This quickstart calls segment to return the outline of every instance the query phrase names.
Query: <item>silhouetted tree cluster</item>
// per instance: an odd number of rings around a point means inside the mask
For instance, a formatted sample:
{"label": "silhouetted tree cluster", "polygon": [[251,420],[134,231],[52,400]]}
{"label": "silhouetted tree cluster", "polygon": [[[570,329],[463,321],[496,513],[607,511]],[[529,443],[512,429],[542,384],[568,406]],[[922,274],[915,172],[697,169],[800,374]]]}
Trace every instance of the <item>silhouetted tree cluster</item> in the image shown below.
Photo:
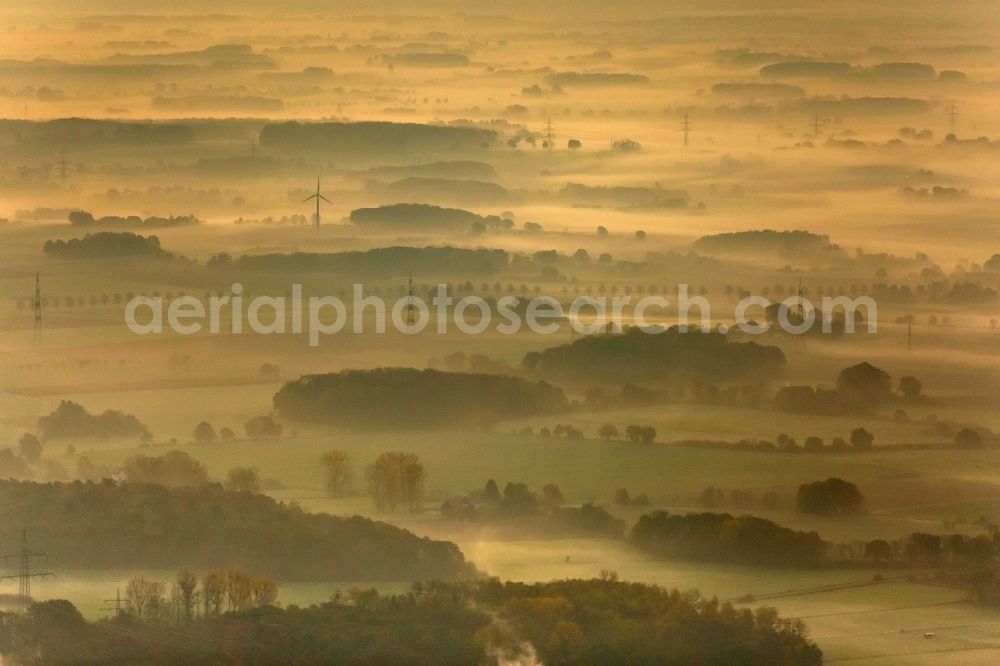
{"label": "silhouetted tree cluster", "polygon": [[159,456],[136,455],[124,460],[123,471],[125,481],[132,483],[158,484],[169,487],[190,486],[199,486],[208,482],[207,468],[184,451],[174,450]]}
{"label": "silhouetted tree cluster", "polygon": [[762,346],[754,342],[729,342],[725,335],[691,330],[684,334],[675,327],[661,333],[649,334],[636,328],[627,328],[623,333],[587,336],[570,343],[526,354],[521,365],[526,372],[546,377],[585,382],[652,382],[661,384],[678,377],[712,380],[731,380],[743,377],[766,378],[778,374],[787,362],[784,355],[778,347]]}
{"label": "silhouetted tree cluster", "polygon": [[82,239],[56,240],[46,241],[43,247],[45,254],[69,258],[89,258],[139,256],[148,257],[166,257],[171,255],[160,248],[160,240],[155,236],[146,237],[128,232],[99,232],[85,235]]}
{"label": "silhouetted tree cluster", "polygon": [[838,478],[830,478],[824,481],[818,481],[801,485],[798,490],[796,498],[796,505],[799,511],[807,513],[834,514],[853,514],[858,513],[863,509],[864,498],[856,485]]}
{"label": "silhouetted tree cluster", "polygon": [[651,426],[646,426],[630,425],[625,428],[625,436],[627,440],[634,443],[651,444],[655,441],[656,435],[656,429]]}
{"label": "silhouetted tree cluster", "polygon": [[371,429],[425,427],[467,422],[479,422],[511,417],[529,416],[562,411],[568,407],[562,390],[544,382],[533,382],[517,377],[485,374],[455,373],[407,368],[380,368],[372,370],[352,370],[322,375],[306,375],[296,381],[286,383],[274,397],[274,408],[282,417],[302,421],[337,423]]}
{"label": "silhouetted tree cluster", "polygon": [[990,534],[983,534],[972,536],[959,534],[941,535],[917,532],[896,540],[875,539],[864,543],[862,556],[864,561],[873,564],[892,566],[909,566],[935,568],[953,568],[973,571],[996,570],[998,553],[1000,553],[1000,534],[994,531]]}
{"label": "silhouetted tree cluster", "polygon": [[146,227],[169,227],[199,224],[203,221],[193,215],[171,216],[166,218],[155,216],[151,216],[144,218],[136,215],[122,216],[112,215],[96,218],[87,211],[78,210],[68,213],[68,221],[75,226],[123,226]]}
{"label": "silhouetted tree cluster", "polygon": [[252,418],[246,422],[244,427],[247,437],[252,438],[275,438],[279,437],[283,431],[283,426],[270,415],[261,415]]}
{"label": "silhouetted tree cluster", "polygon": [[730,562],[774,566],[818,566],[825,560],[827,545],[816,532],[795,531],[764,519],[747,515],[735,517],[726,513],[710,513],[673,515],[661,510],[642,516],[633,528],[630,537],[631,542],[642,549],[659,556],[669,558]]}
{"label": "silhouetted tree cluster", "polygon": [[621,488],[616,491],[613,498],[616,505],[630,507],[628,506],[639,507],[649,506],[650,502],[648,496],[643,492],[633,497],[626,488]]}
{"label": "silhouetted tree cluster", "polygon": [[236,567],[285,580],[415,580],[425,578],[453,579],[471,573],[459,549],[452,543],[421,538],[397,527],[363,518],[304,513],[300,508],[284,505],[262,494],[224,491],[218,484],[169,488],[158,484],[108,482],[39,483],[0,481],[0,541],[16,543],[23,524],[31,524],[32,540],[49,553],[48,567],[76,569],[159,569],[179,567],[208,569]]}
{"label": "silhouetted tree cluster", "polygon": [[71,401],[61,401],[60,405],[51,414],[38,418],[38,429],[43,439],[82,437],[97,437],[102,438],[138,436],[148,440],[150,434],[146,427],[135,416],[116,410],[107,410],[98,415],[90,414],[83,406]]}
{"label": "silhouetted tree cluster", "polygon": [[[866,362],[843,369],[837,377],[837,390],[832,390],[802,385],[785,386],[779,389],[772,401],[772,408],[784,411],[809,414],[840,415],[850,413],[864,413],[875,407],[883,405],[893,399],[892,382],[890,374]],[[922,390],[922,383],[916,377],[906,376],[900,379],[898,385],[899,396],[909,402],[919,400]]]}

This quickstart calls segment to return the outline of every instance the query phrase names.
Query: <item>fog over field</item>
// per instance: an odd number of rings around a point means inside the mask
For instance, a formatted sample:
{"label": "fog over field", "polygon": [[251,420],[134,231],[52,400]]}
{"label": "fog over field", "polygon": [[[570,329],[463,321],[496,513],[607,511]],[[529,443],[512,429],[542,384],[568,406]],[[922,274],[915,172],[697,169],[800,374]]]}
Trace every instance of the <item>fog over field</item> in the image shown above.
{"label": "fog over field", "polygon": [[837,1],[571,2],[178,2],[155,6],[126,0],[8,2],[0,8],[0,549],[0,653],[3,663],[481,663],[485,664],[736,663],[987,664],[1000,656],[1000,7],[985,0],[941,4]]}

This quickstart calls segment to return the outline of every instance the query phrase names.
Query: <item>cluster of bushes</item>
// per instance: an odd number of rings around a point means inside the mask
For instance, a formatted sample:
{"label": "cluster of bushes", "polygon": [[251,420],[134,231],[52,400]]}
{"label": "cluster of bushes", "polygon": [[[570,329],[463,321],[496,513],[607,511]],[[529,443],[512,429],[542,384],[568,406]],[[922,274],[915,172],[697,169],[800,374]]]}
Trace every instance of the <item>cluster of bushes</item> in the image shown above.
{"label": "cluster of bushes", "polygon": [[[420,538],[400,528],[364,518],[311,514],[259,494],[225,491],[220,484],[205,484],[172,488],[149,483],[117,483],[109,481],[45,484],[0,480],[0,542],[15,543],[24,524],[32,525],[32,541],[49,552],[49,567],[78,569],[156,569],[180,567],[207,569],[236,567],[281,579],[306,581],[455,579],[472,573],[460,551],[453,543]],[[136,468],[147,474],[151,463],[142,462]]]}
{"label": "cluster of bushes", "polygon": [[71,401],[61,401],[60,405],[51,413],[38,419],[38,429],[43,439],[50,439],[76,437],[96,437],[100,438],[137,436],[146,439],[152,438],[149,430],[135,416],[116,410],[107,410],[100,414],[90,414],[83,406]]}
{"label": "cluster of bushes", "polygon": [[562,390],[542,381],[534,382],[518,377],[500,375],[444,372],[430,369],[420,370],[409,368],[380,368],[371,370],[352,370],[320,375],[307,375],[286,384],[274,395],[274,409],[280,417],[301,421],[335,423],[370,429],[428,427],[536,415],[563,411],[569,406]]}
{"label": "cluster of bushes", "polygon": [[43,246],[44,254],[68,258],[97,258],[135,256],[152,257],[165,257],[172,256],[161,248],[159,239],[155,236],[146,237],[128,232],[100,232],[86,235],[81,239],[57,240],[47,240]]}
{"label": "cluster of bushes", "polygon": [[636,328],[627,328],[623,333],[587,336],[565,345],[549,348],[541,352],[530,352],[523,358],[522,367],[530,374],[582,382],[635,381],[660,384],[676,378],[697,378],[709,381],[753,377],[757,378],[773,376],[781,371],[787,360],[778,347],[762,346],[753,342],[729,342],[725,335],[691,330],[682,333],[677,326],[657,334],[649,334]]}
{"label": "cluster of bushes", "polygon": [[489,580],[467,583],[416,584],[408,594],[384,596],[373,590],[351,590],[347,596],[306,608],[272,606],[186,621],[181,628],[158,622],[134,622],[126,618],[89,624],[67,600],[35,603],[24,617],[11,618],[11,630],[0,633],[0,652],[10,661],[141,663],[305,663],[318,661],[347,664],[478,664],[532,660],[547,664],[756,663],[819,665],[823,652],[807,638],[802,621],[784,620],[772,608],[740,609],[695,595],[644,584],[619,582],[612,573],[598,579],[527,584]]}

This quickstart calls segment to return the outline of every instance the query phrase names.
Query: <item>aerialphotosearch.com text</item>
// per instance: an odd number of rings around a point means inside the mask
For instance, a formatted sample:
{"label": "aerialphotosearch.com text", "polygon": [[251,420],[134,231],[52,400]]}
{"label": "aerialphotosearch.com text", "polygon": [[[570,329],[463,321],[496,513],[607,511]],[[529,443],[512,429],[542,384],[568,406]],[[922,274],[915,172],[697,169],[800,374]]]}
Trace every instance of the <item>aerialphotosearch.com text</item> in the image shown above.
{"label": "aerialphotosearch.com text", "polygon": [[[165,328],[182,335],[209,333],[241,334],[247,331],[262,335],[307,334],[309,346],[318,346],[321,338],[347,330],[356,334],[385,333],[389,324],[403,334],[449,333],[453,327],[463,334],[476,335],[492,329],[507,336],[527,329],[536,334],[554,334],[566,322],[581,336],[632,326],[652,334],[662,332],[670,325],[710,330],[712,320],[712,306],[706,296],[690,295],[688,285],[679,283],[675,303],[661,295],[631,296],[576,296],[567,304],[547,295],[528,298],[507,295],[494,300],[472,295],[457,299],[449,294],[447,285],[437,284],[428,301],[417,295],[405,295],[390,303],[378,296],[365,295],[364,285],[354,283],[349,303],[333,295],[304,297],[301,284],[292,284],[289,296],[258,295],[245,300],[241,283],[232,283],[229,294],[211,296],[204,300],[185,295],[166,302],[161,296],[136,296],[126,303],[125,322],[132,332],[143,335],[163,333]],[[877,305],[871,297],[823,297],[819,309],[803,296],[791,296],[777,303],[775,323],[788,334],[802,334],[813,330],[818,316],[822,332],[831,333],[837,312],[842,323],[841,332],[854,333],[856,317],[863,319],[870,334],[877,331]],[[761,320],[763,312],[776,304],[762,296],[750,296],[737,301],[729,319],[737,329],[752,336],[770,331],[772,323]],[[731,326],[718,322],[716,329],[726,333]]]}

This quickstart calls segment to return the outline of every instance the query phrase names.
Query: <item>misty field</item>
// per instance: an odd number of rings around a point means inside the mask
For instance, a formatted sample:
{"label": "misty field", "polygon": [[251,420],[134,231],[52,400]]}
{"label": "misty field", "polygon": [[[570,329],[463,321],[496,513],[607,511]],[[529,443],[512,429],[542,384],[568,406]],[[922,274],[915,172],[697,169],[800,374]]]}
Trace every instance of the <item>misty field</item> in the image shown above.
{"label": "misty field", "polygon": [[[767,2],[491,4],[375,2],[365,9],[336,3],[186,2],[152,8],[133,2],[51,0],[0,7],[0,554],[30,553],[2,560],[0,663],[65,661],[363,663],[739,663],[974,664],[1000,661],[1000,114],[1000,11],[988,0],[957,3]],[[14,593],[19,577],[48,570],[57,575],[31,579],[32,599]],[[118,592],[126,599],[127,618],[106,619]]]}

